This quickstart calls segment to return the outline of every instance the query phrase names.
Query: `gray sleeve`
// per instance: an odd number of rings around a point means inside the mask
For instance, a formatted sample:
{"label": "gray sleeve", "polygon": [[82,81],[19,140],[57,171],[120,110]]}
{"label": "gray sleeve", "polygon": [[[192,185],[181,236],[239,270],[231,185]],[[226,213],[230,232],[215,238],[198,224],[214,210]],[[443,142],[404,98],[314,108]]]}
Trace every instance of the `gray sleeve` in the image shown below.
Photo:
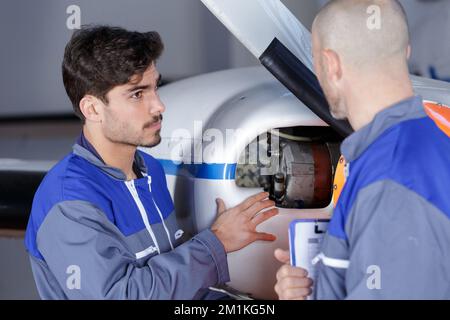
{"label": "gray sleeve", "polygon": [[346,271],[345,282],[347,299],[450,299],[450,221],[444,213],[418,194],[391,180],[385,180],[373,184],[361,190],[358,195],[349,215],[345,229],[348,236],[349,252],[349,266]]}
{"label": "gray sleeve", "polygon": [[[123,235],[106,217],[103,212],[88,202],[76,201],[66,201],[58,204],[53,208],[40,228],[37,237],[38,248],[49,268],[67,297],[71,299],[195,299],[202,289],[229,281],[229,277],[225,251],[221,243],[210,230],[206,230],[169,252],[152,257],[142,266],[137,266],[133,252],[129,249]],[[79,275],[79,282],[73,282],[75,273]]]}

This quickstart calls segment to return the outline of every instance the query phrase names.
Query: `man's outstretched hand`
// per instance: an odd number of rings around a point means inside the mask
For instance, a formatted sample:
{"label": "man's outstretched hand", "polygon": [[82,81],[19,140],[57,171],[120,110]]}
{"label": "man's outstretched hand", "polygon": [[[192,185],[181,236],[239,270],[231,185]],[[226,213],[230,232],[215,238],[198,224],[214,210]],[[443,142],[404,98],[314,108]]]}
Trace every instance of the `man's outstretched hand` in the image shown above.
{"label": "man's outstretched hand", "polygon": [[[272,201],[267,199],[269,194],[265,192],[253,196],[247,199],[237,206],[227,210],[222,199],[216,199],[217,207],[217,213],[218,217],[211,227],[212,231],[222,243],[227,253],[239,250],[258,240],[269,241],[273,241],[277,238],[271,234],[258,232],[255,227],[279,213],[277,208],[268,209],[276,204]],[[260,212],[267,209],[268,211]]]}

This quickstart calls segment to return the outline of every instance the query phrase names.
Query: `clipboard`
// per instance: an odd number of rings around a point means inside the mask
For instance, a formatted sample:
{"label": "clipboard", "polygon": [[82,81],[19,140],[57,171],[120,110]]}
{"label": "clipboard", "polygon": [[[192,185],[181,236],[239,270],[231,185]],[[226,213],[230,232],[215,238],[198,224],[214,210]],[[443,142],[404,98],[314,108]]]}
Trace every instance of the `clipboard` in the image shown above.
{"label": "clipboard", "polygon": [[321,253],[321,246],[329,224],[330,220],[300,219],[291,222],[289,226],[289,232],[290,260],[292,266],[300,267],[308,271],[308,277],[312,279],[315,283],[316,279],[316,266],[311,262],[315,257]]}

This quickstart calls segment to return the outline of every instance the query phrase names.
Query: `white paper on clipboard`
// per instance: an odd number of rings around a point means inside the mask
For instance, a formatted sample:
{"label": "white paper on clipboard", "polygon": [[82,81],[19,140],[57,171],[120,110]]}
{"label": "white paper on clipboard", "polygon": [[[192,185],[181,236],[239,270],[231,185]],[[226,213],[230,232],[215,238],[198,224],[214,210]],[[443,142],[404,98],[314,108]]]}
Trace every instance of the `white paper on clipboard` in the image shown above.
{"label": "white paper on clipboard", "polygon": [[290,223],[289,232],[290,256],[291,265],[293,266],[300,267],[308,271],[308,277],[312,279],[315,283],[316,279],[316,266],[312,265],[312,261],[320,252],[322,242],[328,227],[329,220],[319,220],[301,219],[299,220],[295,220]]}

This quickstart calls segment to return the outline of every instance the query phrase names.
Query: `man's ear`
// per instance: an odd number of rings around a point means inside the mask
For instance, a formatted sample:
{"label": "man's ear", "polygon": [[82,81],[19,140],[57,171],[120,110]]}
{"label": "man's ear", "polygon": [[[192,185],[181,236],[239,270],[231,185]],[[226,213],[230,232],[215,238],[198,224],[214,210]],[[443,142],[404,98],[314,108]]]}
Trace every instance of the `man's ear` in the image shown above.
{"label": "man's ear", "polygon": [[322,58],[323,68],[326,73],[326,75],[330,81],[339,81],[342,77],[342,67],[340,58],[338,54],[334,51],[330,49],[326,49],[322,51],[323,59]]}
{"label": "man's ear", "polygon": [[85,95],[81,100],[79,104],[81,113],[83,114],[86,119],[86,121],[97,122],[101,122],[101,115],[103,104],[99,99],[91,95]]}

